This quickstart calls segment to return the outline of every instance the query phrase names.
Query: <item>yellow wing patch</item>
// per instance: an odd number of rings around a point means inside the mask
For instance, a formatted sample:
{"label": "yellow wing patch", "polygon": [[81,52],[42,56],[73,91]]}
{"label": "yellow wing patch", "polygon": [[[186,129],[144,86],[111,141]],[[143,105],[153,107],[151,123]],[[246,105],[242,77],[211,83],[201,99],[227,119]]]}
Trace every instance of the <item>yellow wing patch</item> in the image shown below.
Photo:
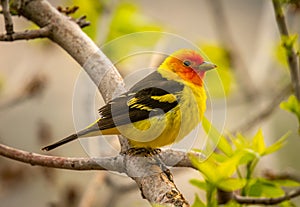
{"label": "yellow wing patch", "polygon": [[175,96],[172,94],[165,94],[167,95],[157,96],[152,96],[150,97],[154,100],[158,100],[160,102],[165,102],[172,103],[176,101],[177,101],[176,96]]}
{"label": "yellow wing patch", "polygon": [[152,111],[153,109],[153,108],[146,106],[142,104],[137,104],[136,102],[140,101],[139,100],[138,98],[134,98],[130,99],[127,103],[127,105],[131,108],[137,108],[143,110]]}
{"label": "yellow wing patch", "polygon": [[134,104],[129,107],[134,108],[138,108],[138,109],[150,111],[154,110],[156,110],[152,108],[144,105],[142,104]]}

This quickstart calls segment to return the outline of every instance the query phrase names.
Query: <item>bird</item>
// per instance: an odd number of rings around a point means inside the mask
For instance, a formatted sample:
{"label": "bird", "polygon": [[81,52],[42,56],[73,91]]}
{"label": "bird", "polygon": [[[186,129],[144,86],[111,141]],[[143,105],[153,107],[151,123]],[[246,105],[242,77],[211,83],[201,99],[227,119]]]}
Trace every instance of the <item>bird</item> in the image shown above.
{"label": "bird", "polygon": [[90,125],[82,130],[72,134],[54,143],[41,149],[45,151],[49,151],[74,140],[81,138],[102,135],[122,135],[128,139],[129,143],[132,148],[144,148],[155,149],[170,145],[179,141],[189,134],[202,120],[206,107],[206,100],[207,98],[204,85],[204,78],[206,72],[217,67],[215,64],[205,60],[199,52],[191,49],[179,49],[166,57],[156,70],[135,84],[126,92],[112,99],[99,109],[100,118]]}

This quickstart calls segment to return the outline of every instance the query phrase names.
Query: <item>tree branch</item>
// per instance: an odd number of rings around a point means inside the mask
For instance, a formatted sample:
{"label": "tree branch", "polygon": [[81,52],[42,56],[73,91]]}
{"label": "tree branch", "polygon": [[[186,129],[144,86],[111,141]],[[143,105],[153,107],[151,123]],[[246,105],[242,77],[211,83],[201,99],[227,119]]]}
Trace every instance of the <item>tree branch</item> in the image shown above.
{"label": "tree branch", "polygon": [[234,193],[233,198],[237,203],[242,204],[251,205],[251,204],[270,205],[275,205],[281,203],[281,202],[289,200],[298,196],[300,196],[300,188],[298,188],[296,189],[291,191],[287,193],[283,196],[274,198],[265,198],[259,197],[261,198],[255,197],[246,197],[235,194]]}
{"label": "tree branch", "polygon": [[290,94],[291,89],[291,85],[289,84],[281,89],[278,93],[276,93],[269,103],[261,110],[253,116],[247,120],[246,121],[246,122],[236,128],[237,129],[232,130],[232,132],[233,134],[239,132],[246,132],[253,128],[254,127],[259,123],[264,120],[271,115],[274,110],[276,110],[281,102],[282,101]]}
{"label": "tree branch", "polygon": [[[45,167],[84,171],[87,170],[108,170],[123,173],[125,172],[124,161],[124,154],[121,154],[115,157],[103,158],[72,158],[52,156],[44,155],[25,151],[7,146],[3,144],[0,144],[0,155],[14,160],[22,162],[27,164],[40,166]],[[162,161],[166,166],[175,167],[186,167],[195,168],[192,164],[188,157],[187,153],[181,151],[173,150],[167,149],[169,150],[162,150],[159,155]],[[201,157],[202,155],[196,152],[189,153],[196,157]]]}
{"label": "tree branch", "polygon": [[[291,79],[295,95],[300,102],[300,68],[298,68],[298,60],[297,55],[293,46],[294,45],[291,45],[283,44],[284,49],[285,47],[287,58],[288,64],[289,66]],[[281,37],[282,42],[284,43],[284,38],[289,38],[289,34],[288,29],[286,23],[285,16],[283,10],[281,6],[280,0],[272,0],[273,5],[277,24]]]}
{"label": "tree branch", "polygon": [[[98,88],[102,95],[105,101],[110,100],[114,94],[125,91],[123,80],[119,73],[112,63],[85,33],[84,34],[78,25],[67,17],[61,14],[45,0],[14,0],[11,5],[18,13],[42,28],[49,28],[49,33],[47,35],[52,41],[56,43],[72,56],[83,68]],[[161,167],[162,165],[161,158],[156,156],[143,157],[139,156],[133,156],[123,153],[117,157],[109,158],[92,159],[86,158],[67,158],[48,156],[31,153],[15,149],[0,145],[0,155],[34,165],[39,165],[49,167],[55,167],[64,169],[79,170],[111,170],[120,172],[124,172],[135,181],[141,190],[143,196],[152,204],[157,204],[171,206],[190,206],[175,185],[171,174],[167,171],[166,173]],[[120,138],[122,151],[126,151],[129,147],[127,140]],[[184,163],[190,165],[189,161],[187,161],[187,156],[183,156],[184,162],[177,162],[183,166]]]}
{"label": "tree branch", "polygon": [[9,37],[10,36],[14,33],[13,24],[9,9],[9,1],[7,0],[1,0],[3,14],[4,16],[5,27],[7,36]]}
{"label": "tree branch", "polygon": [[40,29],[34,30],[26,30],[23,32],[16,32],[12,34],[0,34],[0,41],[10,41],[23,40],[27,40],[39,38],[45,38],[49,36],[50,32],[50,27],[47,27],[47,26]]}
{"label": "tree branch", "polygon": [[43,155],[35,153],[25,151],[17,149],[0,144],[0,155],[8,158],[32,165],[36,165],[46,167],[63,169],[84,171],[85,170],[108,170],[120,172],[124,172],[123,165],[123,160],[122,156],[120,156],[109,158],[68,158],[53,156]]}

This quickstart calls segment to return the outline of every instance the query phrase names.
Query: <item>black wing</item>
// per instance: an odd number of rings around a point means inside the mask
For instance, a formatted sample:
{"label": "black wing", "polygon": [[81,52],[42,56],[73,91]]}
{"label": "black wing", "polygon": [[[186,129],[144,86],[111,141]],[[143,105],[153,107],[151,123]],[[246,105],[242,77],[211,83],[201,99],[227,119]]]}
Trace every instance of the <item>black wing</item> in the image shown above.
{"label": "black wing", "polygon": [[[163,114],[174,108],[178,104],[180,97],[178,93],[183,90],[183,86],[181,83],[163,78],[159,73],[155,71],[140,81],[131,88],[128,92],[121,95],[115,98],[99,109],[99,111],[101,118],[99,122],[99,126],[100,130],[103,130],[143,120],[150,118],[148,117],[158,116]],[[153,99],[153,96],[163,96],[166,95],[170,95],[175,100],[164,101]]]}

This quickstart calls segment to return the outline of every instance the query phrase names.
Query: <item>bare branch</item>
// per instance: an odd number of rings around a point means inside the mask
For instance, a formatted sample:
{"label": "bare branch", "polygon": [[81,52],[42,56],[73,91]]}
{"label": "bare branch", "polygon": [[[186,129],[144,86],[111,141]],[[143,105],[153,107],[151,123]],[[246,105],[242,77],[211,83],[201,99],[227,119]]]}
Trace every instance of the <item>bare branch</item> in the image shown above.
{"label": "bare branch", "polygon": [[[93,204],[95,200],[96,197],[97,199],[96,191],[98,187],[99,186],[103,184],[104,184],[105,178],[109,175],[102,173],[104,172],[97,172],[94,176],[90,181],[90,182],[87,186],[85,191],[80,200],[78,207],[89,207],[94,206]],[[115,194],[117,193],[112,193]]]}
{"label": "bare branch", "polygon": [[68,158],[52,156],[43,155],[25,151],[17,149],[0,144],[0,155],[15,160],[32,165],[36,165],[45,167],[65,169],[72,170],[109,170],[113,171],[124,172],[123,167],[123,157],[119,156],[110,158],[99,158],[95,159],[89,158]]}
{"label": "bare branch", "polygon": [[[0,144],[0,155],[12,159],[32,165],[36,165],[46,167],[73,170],[105,170],[116,171],[121,173],[124,172],[130,177],[134,179],[140,188],[143,195],[150,203],[168,204],[172,206],[188,206],[187,202],[179,191],[175,185],[171,174],[163,171],[160,167],[161,163],[158,163],[156,156],[148,157],[131,156],[124,154],[119,155],[115,157],[105,158],[68,158],[43,155],[16,149]],[[166,150],[161,153],[159,157],[166,157],[161,160],[167,165],[174,166],[172,165],[183,167],[185,166],[190,167],[192,166],[186,153],[173,150]],[[195,156],[203,156],[198,153],[194,153]],[[178,160],[178,156],[183,160]],[[176,158],[175,161],[170,158]]]}
{"label": "bare branch", "polygon": [[[287,58],[288,64],[289,66],[291,79],[294,91],[295,94],[298,100],[300,100],[300,72],[298,66],[298,60],[297,55],[293,46],[294,45],[289,46],[285,44],[283,44],[284,49],[285,47]],[[279,31],[280,32],[282,41],[284,42],[284,38],[289,37],[289,34],[286,22],[284,13],[279,0],[272,0],[276,19],[277,24]]]}
{"label": "bare branch", "polygon": [[47,27],[47,26],[40,29],[34,30],[26,30],[23,32],[16,32],[10,35],[6,34],[0,34],[0,41],[9,41],[24,40],[28,40],[40,38],[44,38],[49,37],[50,33],[50,27]]}
{"label": "bare branch", "polygon": [[290,94],[291,88],[290,84],[284,87],[276,94],[274,96],[268,104],[260,111],[240,126],[239,125],[236,129],[232,130],[232,133],[240,132],[244,132],[248,131],[264,120],[271,115],[274,111],[274,110],[278,109],[278,107],[282,100],[283,100]]}
{"label": "bare branch", "polygon": [[291,191],[287,193],[283,196],[274,198],[267,198],[259,197],[261,198],[255,197],[246,197],[235,194],[234,193],[233,198],[237,203],[242,204],[251,205],[251,204],[270,205],[275,205],[281,203],[281,202],[289,200],[296,197],[300,196],[300,188],[298,188],[296,189]]}
{"label": "bare branch", "polygon": [[[43,155],[35,153],[25,151],[6,146],[7,145],[0,144],[0,155],[15,160],[28,164],[42,166],[46,167],[66,169],[75,170],[108,170],[120,172],[125,172],[123,164],[123,160],[124,155],[119,155],[115,157],[107,158],[68,158],[52,156]],[[189,159],[187,153],[180,151],[168,149],[169,150],[162,150],[159,155],[163,162],[166,166],[177,167],[187,167],[194,168]],[[188,152],[196,157],[201,157],[202,155],[196,152]],[[111,166],[116,165],[116,168]],[[111,165],[107,163],[112,162]],[[51,160],[56,160],[52,162]]]}
{"label": "bare branch", "polygon": [[289,169],[282,172],[275,172],[272,170],[268,169],[263,172],[264,177],[270,180],[293,180],[299,182],[300,182],[300,176],[298,175],[294,172]]}
{"label": "bare branch", "polygon": [[1,0],[3,15],[4,15],[5,27],[7,36],[9,37],[14,33],[13,24],[11,16],[9,9],[9,1],[7,0]]}

